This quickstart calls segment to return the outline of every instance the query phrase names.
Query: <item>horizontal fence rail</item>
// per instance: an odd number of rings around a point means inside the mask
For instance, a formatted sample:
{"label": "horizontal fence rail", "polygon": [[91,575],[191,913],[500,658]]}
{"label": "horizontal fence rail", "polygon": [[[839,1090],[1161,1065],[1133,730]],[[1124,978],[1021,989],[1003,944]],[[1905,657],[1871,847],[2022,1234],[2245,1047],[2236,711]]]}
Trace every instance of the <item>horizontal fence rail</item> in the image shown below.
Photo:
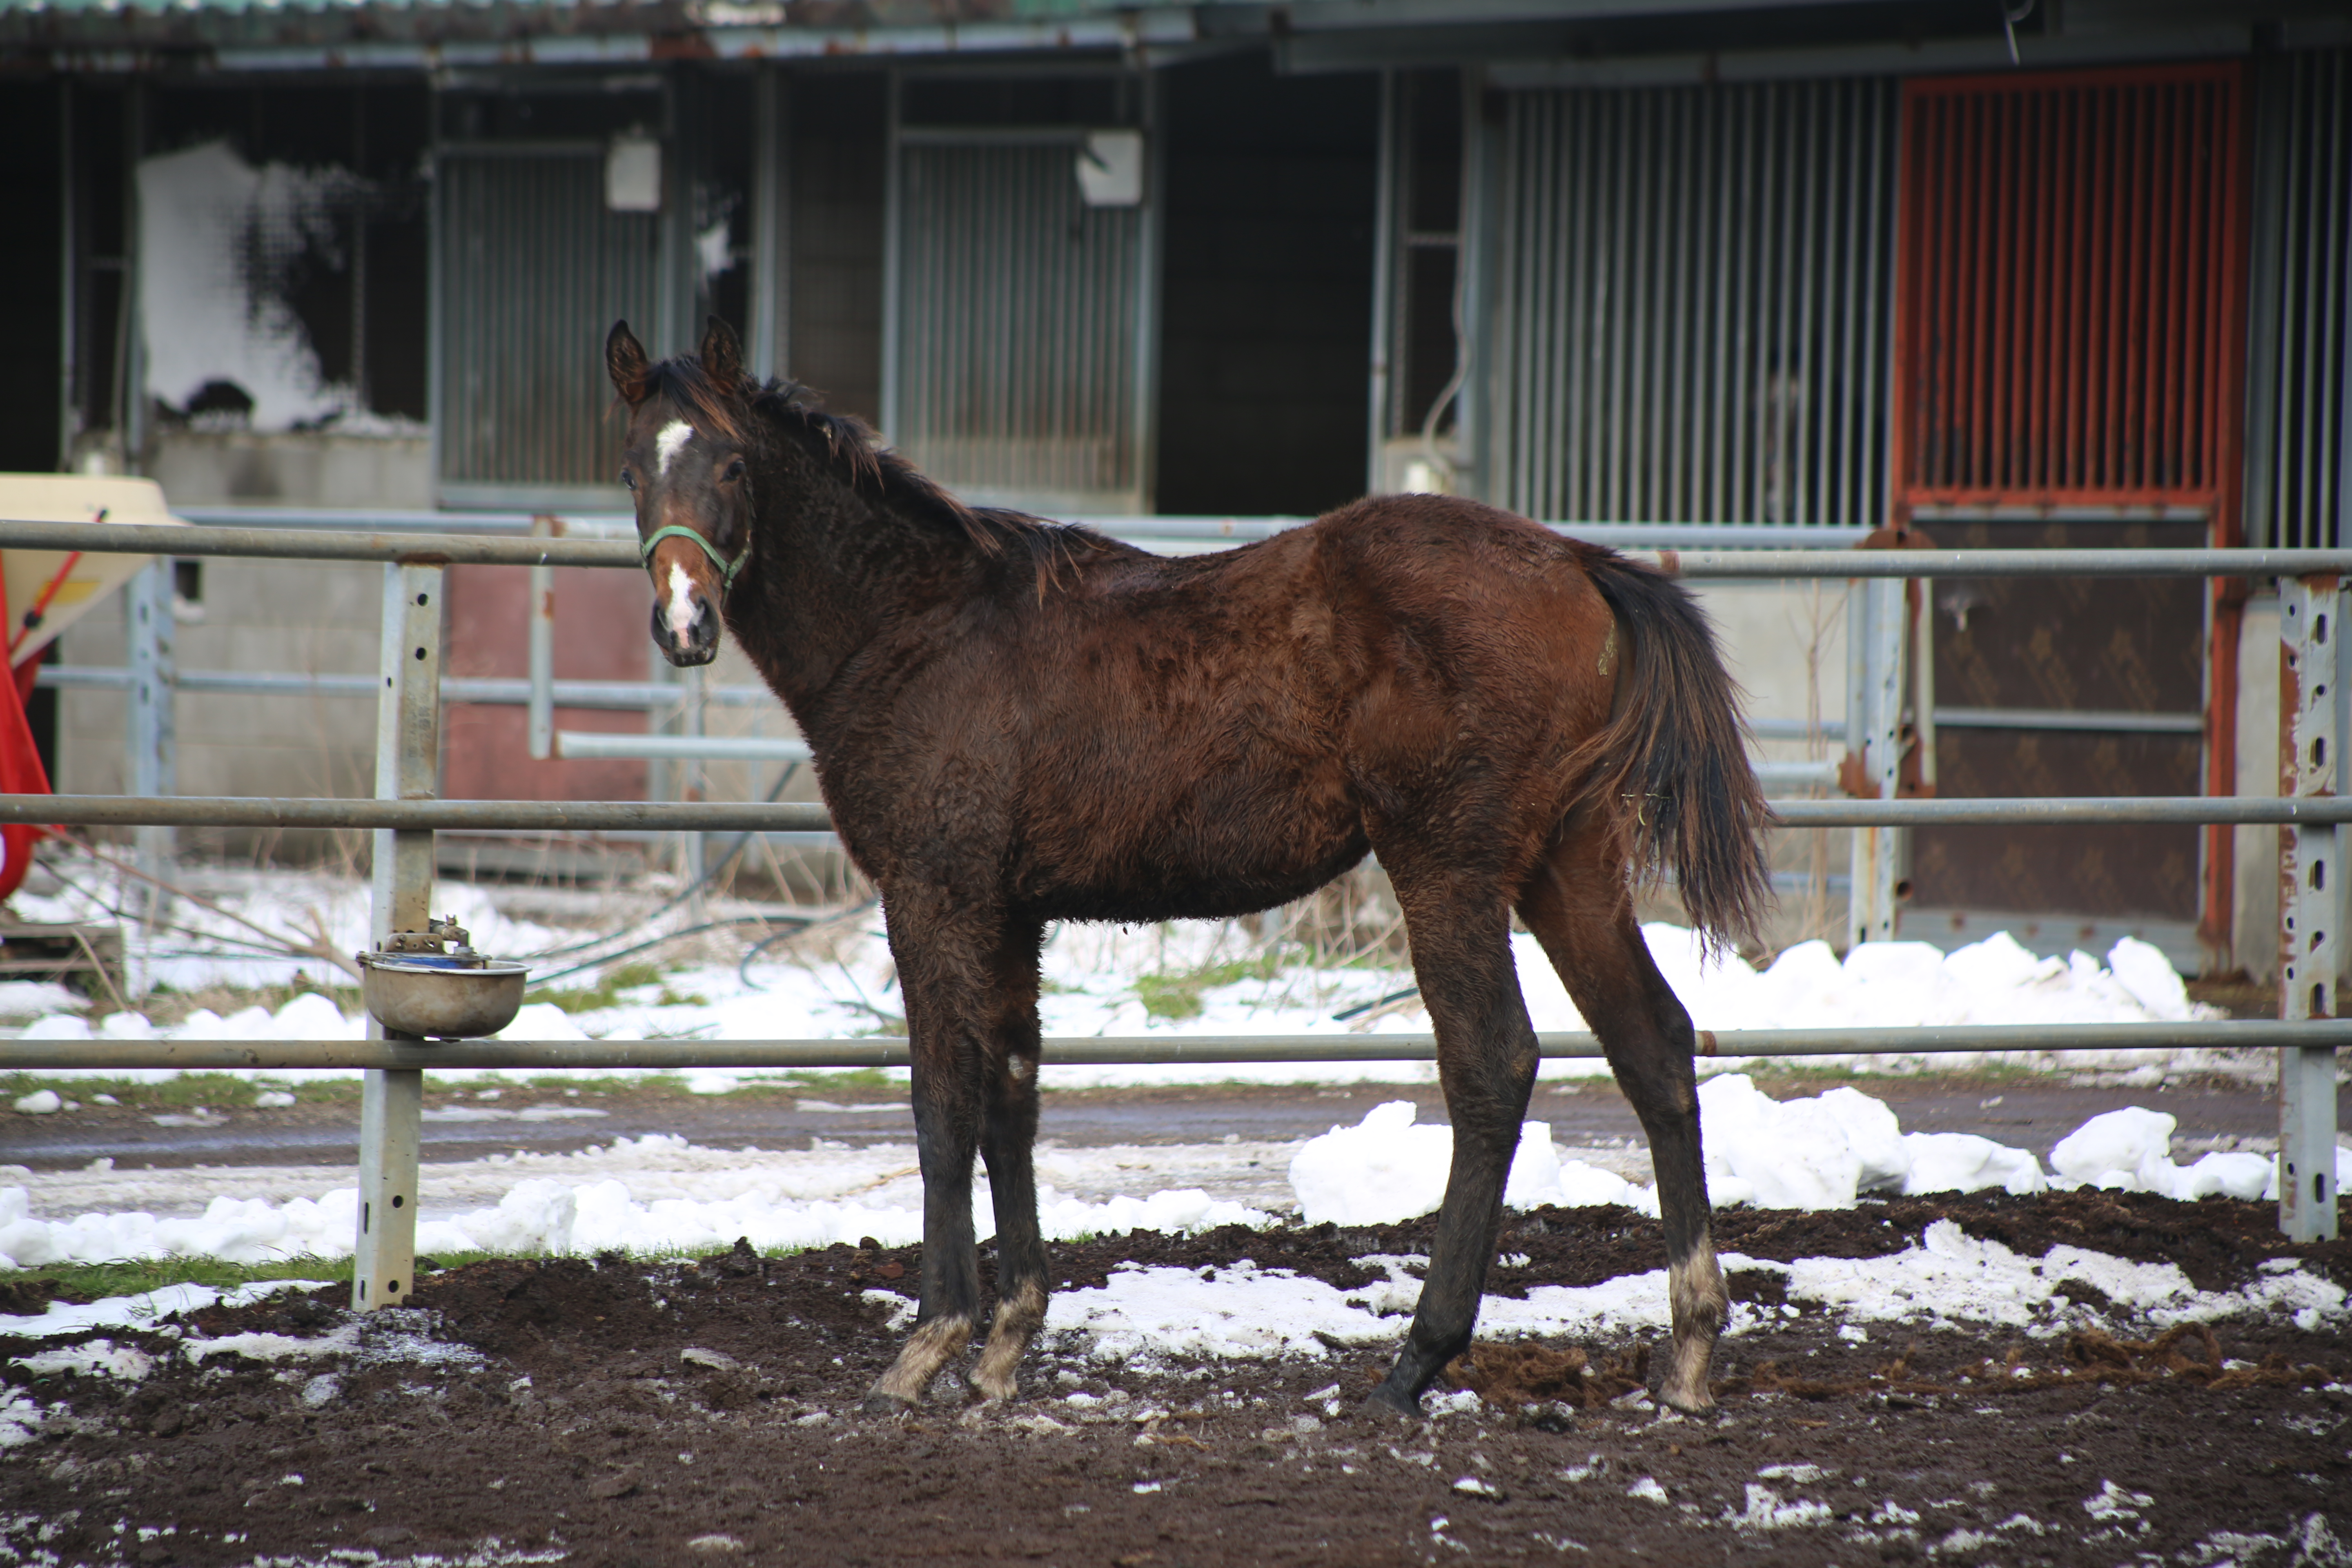
{"label": "horizontal fence rail", "polygon": [[[636,828],[677,831],[827,831],[833,826],[824,806],[816,803],[705,802],[542,802],[479,800],[0,795],[0,823],[260,828],[486,829],[522,832],[598,832]],[[2188,797],[2027,798],[1777,801],[1770,805],[1781,824],[1794,827],[1904,826],[1971,825],[2022,826],[2118,823],[2263,826],[2352,823],[2352,797]]]}
{"label": "horizontal fence rail", "polygon": [[639,565],[635,543],[623,539],[521,538],[467,534],[184,526],[172,524],[51,522],[0,520],[0,547],[100,552],[122,552],[191,558],[236,558],[382,563],[418,565],[449,564],[633,567]]}
{"label": "horizontal fence rail", "polygon": [[1715,550],[1629,552],[1681,579],[1697,581],[1777,579],[2061,577],[2132,577],[2261,578],[2352,573],[2352,550],[2184,549],[1929,550],[1739,552]]}
{"label": "horizontal fence rail", "polygon": [[[0,1072],[65,1068],[292,1069],[320,1068],[494,1068],[529,1070],[593,1068],[653,1070],[699,1068],[843,1068],[906,1067],[910,1058],[905,1037],[876,1037],[859,1039],[527,1041],[489,1039],[427,1043],[385,1040],[0,1040]],[[1698,1052],[1707,1058],[1788,1058],[1815,1056],[2352,1046],[2352,1019],[2294,1023],[2201,1021],[2020,1026],[1990,1026],[1701,1031]],[[1219,1065],[1434,1060],[1436,1037],[1431,1034],[1295,1035],[1049,1037],[1043,1041],[1043,1066]],[[1594,1035],[1580,1031],[1538,1033],[1538,1051],[1547,1059],[1600,1059],[1605,1053]]]}
{"label": "horizontal fence rail", "polygon": [[[414,510],[175,506],[173,512],[194,524],[292,529],[325,527],[390,532],[527,535],[546,521],[557,537],[575,534],[623,538],[635,534],[635,517],[628,511],[542,514],[517,511],[442,511]],[[1866,527],[1667,521],[1591,523],[1558,521],[1547,524],[1591,542],[1623,547],[1673,548],[1690,547],[1790,549],[1858,544],[1873,531]],[[1313,521],[1312,517],[1278,515],[1240,517],[1075,515],[1053,520],[1074,522],[1122,540],[1238,543],[1265,538]]]}
{"label": "horizontal fence rail", "polygon": [[554,802],[288,797],[89,796],[0,795],[0,822],[91,826],[214,826],[248,828],[344,828],[413,831],[488,829],[531,833],[588,833],[631,829],[681,831],[828,831],[832,824],[824,806],[815,803]]}
{"label": "horizontal fence rail", "polygon": [[[292,673],[181,669],[172,684],[182,693],[375,699],[382,691],[381,677],[353,673]],[[680,686],[642,682],[559,679],[552,682],[553,705],[560,708],[634,710],[676,707],[688,695]],[[527,707],[530,700],[530,680],[521,678],[446,678],[439,686],[443,701]],[[133,684],[133,672],[127,667],[44,665],[38,668],[36,684],[42,689],[126,690]],[[773,707],[779,700],[764,687],[743,685],[705,685],[700,698],[712,706]]]}
{"label": "horizontal fence rail", "polygon": [[[1944,577],[2263,577],[2352,573],[2352,550],[2160,549],[1937,550],[1664,549],[1633,551],[1676,576],[1691,580]],[[403,563],[638,567],[637,545],[630,539],[520,538],[454,533],[438,534],[0,520],[0,547],[202,557],[295,559]],[[1571,536],[1601,531],[1554,523]]]}

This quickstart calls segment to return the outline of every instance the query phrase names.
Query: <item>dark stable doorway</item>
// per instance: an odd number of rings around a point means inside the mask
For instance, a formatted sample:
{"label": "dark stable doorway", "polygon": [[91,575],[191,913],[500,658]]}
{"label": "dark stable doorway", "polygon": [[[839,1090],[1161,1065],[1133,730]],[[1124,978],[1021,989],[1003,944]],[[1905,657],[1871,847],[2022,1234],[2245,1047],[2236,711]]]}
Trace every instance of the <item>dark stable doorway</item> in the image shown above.
{"label": "dark stable doorway", "polygon": [[1262,55],[1241,55],[1169,69],[1162,83],[1167,142],[1157,510],[1175,514],[1317,514],[1360,495],[1365,485],[1379,91],[1373,74],[1278,78]]}

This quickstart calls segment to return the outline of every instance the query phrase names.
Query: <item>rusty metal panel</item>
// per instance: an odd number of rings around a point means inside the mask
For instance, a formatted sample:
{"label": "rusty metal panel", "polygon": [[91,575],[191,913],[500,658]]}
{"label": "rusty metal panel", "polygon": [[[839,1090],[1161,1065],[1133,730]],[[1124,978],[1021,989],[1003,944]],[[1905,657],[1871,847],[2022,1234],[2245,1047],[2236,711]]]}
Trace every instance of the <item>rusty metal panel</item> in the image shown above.
{"label": "rusty metal panel", "polygon": [[[646,800],[648,766],[639,760],[530,759],[525,735],[525,710],[518,706],[450,700],[445,704],[442,789],[453,797],[544,800]],[[557,679],[642,681],[647,667],[641,629],[652,606],[652,588],[644,572],[559,567],[552,591],[563,610],[555,619],[554,674]],[[529,675],[530,567],[461,565],[448,568],[444,597],[447,608],[446,675],[455,678],[512,678]],[[553,723],[562,730],[643,734],[648,726],[643,711],[558,708]]]}
{"label": "rusty metal panel", "polygon": [[445,150],[439,166],[437,342],[439,485],[445,500],[535,506],[616,497],[619,426],[608,415],[613,395],[602,364],[602,342],[615,318],[626,318],[648,337],[659,314],[660,216],[609,212],[604,204],[603,158],[593,149],[583,155],[483,154]]}
{"label": "rusty metal panel", "polygon": [[2244,219],[2243,71],[2235,63],[1916,80],[1906,83],[1893,463],[1898,508],[1913,504],[2112,504],[2176,501],[2221,509],[2232,484]]}
{"label": "rusty metal panel", "polygon": [[[2200,795],[2204,737],[2096,728],[2095,713],[2191,716],[2204,709],[2203,584],[2189,579],[2105,582],[2077,578],[1941,579],[1933,582],[1935,694],[1939,706],[1979,710],[2083,711],[2085,721],[2064,728],[1938,726],[1935,736],[1937,793],[1949,798]],[[2200,828],[2142,825],[2078,829],[1937,827],[1913,831],[1911,903],[1923,908],[2196,920],[2200,908]],[[1964,548],[2195,548],[2208,542],[2203,521],[1938,521],[1930,529],[1938,544]]]}
{"label": "rusty metal panel", "polygon": [[1892,267],[1897,89],[1890,79],[1847,79],[1663,89],[1530,91],[1509,95],[1504,127],[1494,342],[1496,402],[1488,439],[1490,499],[1532,516],[1581,521],[1679,521],[1879,525],[1885,513],[1885,335]]}
{"label": "rusty metal panel", "polygon": [[1035,144],[928,141],[900,147],[892,378],[885,398],[889,438],[937,481],[974,499],[1076,511],[1131,514],[1150,510],[1141,411],[1147,213],[1145,206],[1088,206],[1073,173],[1080,142],[1066,136]]}

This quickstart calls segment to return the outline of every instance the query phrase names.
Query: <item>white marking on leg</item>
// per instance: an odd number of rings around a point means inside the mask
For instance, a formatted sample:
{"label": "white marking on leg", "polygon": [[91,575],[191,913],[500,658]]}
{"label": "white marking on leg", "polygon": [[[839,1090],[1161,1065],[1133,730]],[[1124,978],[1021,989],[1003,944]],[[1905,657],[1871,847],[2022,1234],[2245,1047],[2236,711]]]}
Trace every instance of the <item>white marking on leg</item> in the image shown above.
{"label": "white marking on leg", "polygon": [[903,1406],[918,1402],[945,1363],[969,1342],[971,1321],[961,1314],[936,1318],[916,1329],[892,1366],[876,1384],[869,1394],[869,1406],[876,1400]]}
{"label": "white marking on leg", "polygon": [[656,477],[665,475],[681,449],[697,433],[693,427],[683,420],[672,420],[656,434]]}
{"label": "white marking on leg", "polygon": [[1701,1240],[1686,1258],[1669,1264],[1668,1283],[1673,1331],[1673,1360],[1661,1391],[1662,1400],[1674,1408],[1693,1413],[1710,1407],[1714,1402],[1706,1382],[1712,1349],[1727,1310],[1727,1293],[1710,1237]]}
{"label": "white marking on leg", "polygon": [[667,618],[672,637],[680,642],[686,638],[697,615],[697,607],[693,602],[691,580],[682,566],[674,562],[670,569],[669,592]]}
{"label": "white marking on leg", "polygon": [[1017,1394],[1017,1368],[1026,1348],[1045,1319],[1047,1298],[1045,1285],[1034,1280],[1024,1283],[1014,1297],[999,1301],[990,1337],[982,1354],[971,1384],[983,1398],[991,1400],[1009,1400]]}

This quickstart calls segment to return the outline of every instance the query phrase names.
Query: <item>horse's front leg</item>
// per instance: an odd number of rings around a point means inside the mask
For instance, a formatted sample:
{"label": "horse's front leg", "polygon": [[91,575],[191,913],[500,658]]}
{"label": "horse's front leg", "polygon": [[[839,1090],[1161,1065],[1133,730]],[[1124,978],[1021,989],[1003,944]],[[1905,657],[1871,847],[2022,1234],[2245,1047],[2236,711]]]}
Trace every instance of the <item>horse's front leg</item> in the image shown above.
{"label": "horse's front leg", "polygon": [[1017,1367],[1031,1340],[1043,1325],[1051,1284],[1038,1217],[1032,1154],[1038,1115],[1039,1023],[1037,1012],[1039,927],[1007,931],[997,958],[991,998],[990,1047],[984,1066],[984,1118],[980,1151],[990,1178],[997,1231],[996,1307],[989,1338],[972,1379],[976,1391],[987,1400],[1011,1399],[1017,1392]]}
{"label": "horse's front leg", "polygon": [[986,1014],[983,1004],[986,948],[947,917],[947,900],[885,894],[887,929],[907,1010],[911,1048],[912,1098],[924,1197],[924,1233],[917,1327],[889,1370],[875,1384],[865,1405],[869,1413],[891,1413],[919,1402],[933,1379],[968,1342],[979,1311],[979,1272],[972,1218],[971,1170],[983,1117]]}

